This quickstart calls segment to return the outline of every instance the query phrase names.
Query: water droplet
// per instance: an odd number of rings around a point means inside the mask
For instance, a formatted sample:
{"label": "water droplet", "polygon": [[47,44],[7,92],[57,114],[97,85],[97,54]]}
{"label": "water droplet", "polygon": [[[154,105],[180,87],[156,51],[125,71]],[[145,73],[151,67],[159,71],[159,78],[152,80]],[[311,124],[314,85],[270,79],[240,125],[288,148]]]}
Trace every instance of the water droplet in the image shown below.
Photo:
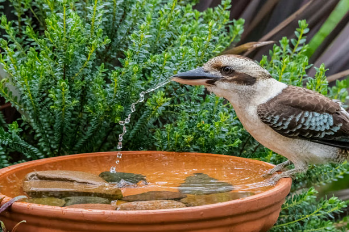
{"label": "water droplet", "polygon": [[143,91],[139,94],[140,96],[139,102],[143,102],[144,101],[144,97],[145,91],[144,93]]}
{"label": "water droplet", "polygon": [[122,141],[118,142],[117,149],[121,149],[122,147],[122,142],[120,142]]}
{"label": "water droplet", "polygon": [[118,200],[113,200],[112,202],[111,200],[111,205],[116,207],[117,205]]}
{"label": "water droplet", "polygon": [[170,80],[163,82],[157,85],[157,86],[146,91],[145,93],[149,93],[154,91],[162,87],[170,82]]}
{"label": "water droplet", "polygon": [[110,169],[110,173],[116,173],[116,167],[114,166],[113,165]]}
{"label": "water droplet", "polygon": [[[136,104],[144,101],[144,97],[146,93],[150,93],[163,86],[170,82],[170,80],[168,80],[166,81],[161,83],[155,87],[151,88],[146,91],[143,91],[139,94],[140,98],[135,102],[131,104],[131,112],[124,121],[119,121],[119,123],[122,127],[123,125],[123,131],[120,135],[119,133],[119,141],[117,147],[118,150],[122,149],[123,143],[122,145],[123,137],[127,131],[126,124],[129,124],[130,122],[132,113],[136,111]],[[120,153],[121,152],[117,153],[117,158],[121,159],[122,158],[122,154]],[[110,172],[111,172],[115,173],[115,167],[111,167]],[[116,163],[117,165],[119,162],[119,160],[117,160]],[[143,150],[143,148],[140,148],[140,150]]]}

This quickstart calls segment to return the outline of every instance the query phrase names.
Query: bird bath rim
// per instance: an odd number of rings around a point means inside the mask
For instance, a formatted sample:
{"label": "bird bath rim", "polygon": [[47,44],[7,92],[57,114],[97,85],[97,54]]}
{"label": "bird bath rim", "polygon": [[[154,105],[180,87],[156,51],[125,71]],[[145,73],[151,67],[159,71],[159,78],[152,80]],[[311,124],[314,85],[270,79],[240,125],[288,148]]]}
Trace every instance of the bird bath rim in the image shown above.
{"label": "bird bath rim", "polygon": [[[214,218],[219,218],[234,217],[253,212],[258,212],[269,208],[273,208],[273,212],[277,210],[280,211],[280,207],[290,190],[292,181],[290,178],[283,178],[272,188],[264,192],[244,198],[225,202],[199,206],[173,209],[149,210],[121,211],[81,209],[77,208],[67,208],[55,206],[49,206],[23,202],[15,202],[11,207],[10,214],[21,214],[25,219],[25,216],[37,216],[45,218],[51,218],[81,221],[80,220],[111,223],[123,223],[151,224],[164,222],[164,215],[166,218],[166,222],[171,222],[202,221]],[[27,162],[0,169],[0,179],[18,171],[39,165],[77,158],[88,158],[92,156],[103,156],[116,154],[118,152],[100,152],[96,153],[87,153],[49,158]],[[123,155],[131,154],[136,152],[140,154],[150,154],[159,153],[164,154],[171,153],[175,153],[179,155],[190,154],[200,156],[227,157],[223,155],[204,153],[173,152],[153,151],[122,151]],[[249,162],[256,163],[273,168],[274,165],[261,161],[231,156],[227,156],[231,159],[242,160]],[[12,198],[0,193],[0,197],[6,197],[2,200],[0,205],[6,204]],[[5,216],[1,214],[2,219]],[[10,215],[5,215],[6,218]]]}

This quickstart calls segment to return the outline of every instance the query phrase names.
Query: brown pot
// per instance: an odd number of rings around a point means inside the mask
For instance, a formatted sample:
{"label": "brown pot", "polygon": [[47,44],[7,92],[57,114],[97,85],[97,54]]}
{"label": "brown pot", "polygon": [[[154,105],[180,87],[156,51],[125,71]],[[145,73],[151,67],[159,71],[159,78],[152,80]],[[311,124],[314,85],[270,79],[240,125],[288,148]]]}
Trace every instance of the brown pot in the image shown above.
{"label": "brown pot", "polygon": [[[227,232],[268,231],[276,221],[280,212],[281,206],[290,190],[292,180],[288,179],[282,179],[273,187],[268,190],[246,198],[215,204],[185,208],[138,211],[126,211],[94,210],[40,205],[23,202],[16,202],[7,210],[1,214],[0,218],[9,230],[22,220],[26,220],[26,223],[20,225],[17,230],[25,232],[92,231],[119,231],[123,232],[132,231],[152,232],[163,231]],[[169,162],[172,170],[177,167],[181,169],[187,163],[194,163],[199,173],[201,168],[215,165],[217,173],[206,173],[218,180],[220,167],[227,167],[230,162],[246,163],[260,173],[274,166],[260,161],[229,156],[201,153],[184,153],[149,151],[131,151],[122,152],[123,156],[117,167],[117,171],[133,172],[145,175],[151,179],[154,171],[161,171],[164,177],[174,175],[169,170]],[[38,160],[15,165],[0,170],[1,197],[5,197],[0,204],[2,205],[15,196],[23,194],[21,187],[26,174],[35,170],[69,170],[84,171],[97,174],[110,168],[116,159],[117,152],[103,152],[96,153],[72,155]],[[153,185],[140,190],[136,189],[124,192],[124,195],[131,195],[138,191],[143,192],[155,189]],[[179,175],[184,178],[192,173],[183,172],[176,173],[177,180]],[[178,186],[179,182],[173,184]],[[159,162],[160,157],[164,158]]]}

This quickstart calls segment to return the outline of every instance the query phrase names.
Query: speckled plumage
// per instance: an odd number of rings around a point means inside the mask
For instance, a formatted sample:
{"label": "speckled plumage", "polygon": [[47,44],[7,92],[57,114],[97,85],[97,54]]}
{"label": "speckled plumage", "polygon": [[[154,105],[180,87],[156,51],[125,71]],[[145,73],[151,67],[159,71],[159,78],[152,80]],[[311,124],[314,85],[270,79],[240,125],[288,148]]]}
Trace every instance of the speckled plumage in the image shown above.
{"label": "speckled plumage", "polygon": [[349,158],[349,114],[336,102],[316,92],[299,87],[289,86],[273,79],[268,72],[253,61],[245,57],[230,55],[223,55],[212,59],[205,64],[201,70],[200,77],[187,78],[193,73],[189,72],[178,74],[173,80],[183,84],[198,85],[205,85],[207,89],[218,96],[226,98],[233,106],[238,117],[246,130],[258,141],[266,147],[286,157],[290,160],[278,165],[266,174],[273,174],[292,162],[295,168],[273,176],[271,181],[275,182],[284,177],[289,177],[299,172],[305,172],[309,164],[322,164],[332,162],[342,162]]}
{"label": "speckled plumage", "polygon": [[349,149],[349,115],[342,108],[339,104],[318,93],[303,88],[292,86],[287,86],[280,94],[263,104],[258,105],[257,113],[261,120],[279,133],[286,137],[304,139],[345,149]]}

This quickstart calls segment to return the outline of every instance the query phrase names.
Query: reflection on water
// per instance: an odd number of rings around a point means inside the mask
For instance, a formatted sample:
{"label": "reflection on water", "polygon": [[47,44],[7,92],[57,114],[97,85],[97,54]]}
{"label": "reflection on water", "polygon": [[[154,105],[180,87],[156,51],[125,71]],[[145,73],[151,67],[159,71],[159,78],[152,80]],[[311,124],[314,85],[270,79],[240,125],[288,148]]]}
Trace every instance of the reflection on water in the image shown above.
{"label": "reflection on water", "polygon": [[267,190],[274,187],[261,175],[271,167],[262,163],[252,162],[245,159],[240,160],[233,157],[217,155],[212,156],[186,153],[164,153],[160,152],[140,153],[123,152],[123,161],[118,168],[118,172],[112,174],[108,169],[108,165],[120,155],[116,153],[74,159],[55,162],[31,168],[20,170],[15,173],[0,178],[2,193],[12,197],[26,193],[31,198],[27,201],[34,203],[78,208],[124,210],[136,210],[159,209],[191,207],[228,201],[251,196]]}

